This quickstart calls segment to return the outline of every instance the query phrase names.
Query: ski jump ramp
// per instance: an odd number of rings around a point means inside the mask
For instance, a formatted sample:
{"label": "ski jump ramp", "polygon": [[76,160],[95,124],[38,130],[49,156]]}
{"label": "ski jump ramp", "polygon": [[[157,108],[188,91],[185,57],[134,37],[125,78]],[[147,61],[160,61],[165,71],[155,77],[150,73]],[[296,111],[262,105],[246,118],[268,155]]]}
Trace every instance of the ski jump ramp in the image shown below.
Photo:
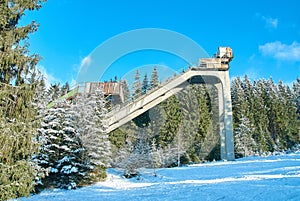
{"label": "ski jump ramp", "polygon": [[107,114],[107,118],[105,122],[108,130],[106,131],[110,132],[114,130],[142,114],[183,89],[190,84],[212,84],[217,88],[218,92],[219,117],[220,135],[221,157],[222,160],[234,160],[234,144],[233,135],[232,114],[232,110],[230,86],[230,82],[228,69],[222,70],[215,68],[210,68],[192,67],[187,71],[158,87],[148,92],[144,95],[126,104],[115,108]]}

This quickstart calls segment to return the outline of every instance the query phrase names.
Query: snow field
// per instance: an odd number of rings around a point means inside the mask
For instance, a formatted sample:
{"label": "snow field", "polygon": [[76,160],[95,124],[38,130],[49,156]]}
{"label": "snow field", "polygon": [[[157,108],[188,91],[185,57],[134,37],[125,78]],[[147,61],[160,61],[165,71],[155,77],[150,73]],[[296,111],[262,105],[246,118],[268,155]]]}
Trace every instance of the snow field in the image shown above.
{"label": "snow field", "polygon": [[252,157],[241,159],[235,161],[215,162],[187,166],[178,168],[160,169],[156,170],[157,176],[153,176],[153,170],[149,169],[140,170],[141,174],[139,177],[128,179],[122,178],[122,170],[112,169],[108,169],[108,179],[104,182],[100,182],[94,185],[73,190],[64,190],[56,189],[44,191],[38,195],[34,195],[28,198],[21,198],[16,200],[21,201],[35,201],[39,200],[52,201],[71,201],[122,200],[126,201],[137,200],[146,200],[148,201],[165,200],[228,200],[233,201],[246,200],[300,200],[300,153],[295,154],[281,155],[265,157]]}

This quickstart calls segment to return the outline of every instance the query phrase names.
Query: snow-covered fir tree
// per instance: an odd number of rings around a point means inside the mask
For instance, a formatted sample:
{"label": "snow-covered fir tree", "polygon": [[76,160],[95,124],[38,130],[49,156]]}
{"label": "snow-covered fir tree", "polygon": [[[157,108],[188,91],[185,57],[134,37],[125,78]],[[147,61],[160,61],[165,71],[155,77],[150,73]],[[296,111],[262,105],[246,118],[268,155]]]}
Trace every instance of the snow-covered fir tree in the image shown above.
{"label": "snow-covered fir tree", "polygon": [[76,121],[76,128],[80,134],[79,136],[83,144],[84,149],[87,151],[86,162],[89,166],[88,181],[98,181],[106,177],[106,168],[110,165],[111,159],[111,148],[108,134],[105,127],[104,122],[107,111],[105,107],[106,103],[105,97],[103,91],[99,90],[96,90],[95,93],[89,94],[79,94],[75,101]]}
{"label": "snow-covered fir tree", "polygon": [[83,147],[78,133],[75,128],[75,113],[69,102],[64,101],[56,104],[54,107],[46,109],[42,118],[41,128],[38,131],[37,139],[41,144],[40,153],[34,157],[33,161],[39,166],[45,169],[48,169],[48,176],[42,179],[42,187],[55,187],[71,189],[76,187],[82,180],[86,174],[88,168],[84,160],[85,151]]}
{"label": "snow-covered fir tree", "polygon": [[254,83],[253,92],[254,96],[253,97],[253,102],[255,102],[255,106],[251,112],[253,113],[254,124],[255,128],[255,132],[253,137],[255,140],[257,144],[257,148],[259,153],[267,152],[274,147],[274,143],[270,133],[268,129],[269,122],[268,113],[268,109],[266,106],[263,98],[264,90],[263,82],[262,81],[258,81]]}
{"label": "snow-covered fir tree", "polygon": [[138,171],[139,168],[147,168],[151,167],[151,148],[149,142],[149,137],[151,133],[151,131],[146,127],[142,128],[138,128],[137,132],[135,137],[136,137],[134,142],[132,142],[130,149],[130,153],[128,157],[123,161],[124,175],[125,177],[129,178],[135,176],[139,174]]}
{"label": "snow-covered fir tree", "polygon": [[161,159],[159,149],[157,149],[157,145],[155,139],[153,139],[151,145],[151,152],[152,166],[154,173],[153,172],[154,176],[157,176],[156,169],[157,168],[159,168],[160,167],[162,162]]}
{"label": "snow-covered fir tree", "polygon": [[149,83],[148,78],[146,73],[144,76],[144,78],[142,84],[142,95],[146,94],[149,89],[150,85],[149,87]]}
{"label": "snow-covered fir tree", "polygon": [[136,73],[134,78],[134,82],[132,83],[133,97],[135,99],[141,96],[142,94],[142,85],[140,81],[140,74],[139,70],[136,70]]}
{"label": "snow-covered fir tree", "polygon": [[299,76],[293,84],[293,95],[294,93],[295,104],[297,108],[298,119],[300,120],[300,79]]}
{"label": "snow-covered fir tree", "polygon": [[242,116],[241,121],[241,122],[236,130],[235,135],[235,151],[237,156],[250,156],[254,154],[256,150],[256,143],[252,137],[254,131],[254,127],[250,122],[250,120],[246,117]]}
{"label": "snow-covered fir tree", "polygon": [[122,88],[123,94],[123,98],[124,102],[126,102],[130,100],[130,92],[128,84],[126,80],[124,79],[125,80],[121,80],[120,83]]}
{"label": "snow-covered fir tree", "polygon": [[157,68],[158,67],[154,66],[151,76],[150,84],[150,88],[154,88],[158,86],[159,85],[159,81]]}

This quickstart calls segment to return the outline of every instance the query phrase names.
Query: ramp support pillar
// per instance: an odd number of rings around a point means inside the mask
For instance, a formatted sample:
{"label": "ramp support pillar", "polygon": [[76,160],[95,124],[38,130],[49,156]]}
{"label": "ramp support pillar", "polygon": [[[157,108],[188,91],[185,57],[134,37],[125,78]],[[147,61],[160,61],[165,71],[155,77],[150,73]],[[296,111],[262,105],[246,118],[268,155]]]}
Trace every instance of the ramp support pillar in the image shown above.
{"label": "ramp support pillar", "polygon": [[234,139],[233,135],[232,116],[232,106],[231,102],[230,83],[229,75],[228,71],[223,71],[219,76],[221,83],[219,83],[215,84],[216,87],[218,91],[219,107],[220,137],[220,149],[221,159],[231,161],[235,159],[234,152]]}

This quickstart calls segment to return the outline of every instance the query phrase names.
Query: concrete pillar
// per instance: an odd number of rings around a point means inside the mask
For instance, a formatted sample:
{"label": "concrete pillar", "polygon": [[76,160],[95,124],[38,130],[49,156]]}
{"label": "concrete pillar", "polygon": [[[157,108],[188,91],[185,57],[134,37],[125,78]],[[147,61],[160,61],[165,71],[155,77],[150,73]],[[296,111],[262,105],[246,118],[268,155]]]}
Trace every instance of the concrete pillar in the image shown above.
{"label": "concrete pillar", "polygon": [[235,159],[234,148],[233,126],[232,113],[232,106],[231,97],[230,82],[229,73],[228,71],[224,71],[223,89],[224,97],[224,112],[225,136],[225,141],[226,159],[229,160],[233,160]]}
{"label": "concrete pillar", "polygon": [[218,99],[219,117],[219,121],[220,139],[220,156],[222,160],[227,160],[226,153],[226,136],[225,129],[224,112],[224,103],[223,88],[222,83],[218,83],[214,85],[217,89],[218,93]]}
{"label": "concrete pillar", "polygon": [[235,159],[234,152],[234,140],[233,136],[232,115],[232,106],[231,101],[230,82],[229,75],[228,71],[224,71],[220,73],[220,77],[221,83],[219,83],[215,84],[216,87],[218,91],[219,107],[219,111],[220,133],[220,149],[221,159],[224,160],[228,160],[230,161]]}

